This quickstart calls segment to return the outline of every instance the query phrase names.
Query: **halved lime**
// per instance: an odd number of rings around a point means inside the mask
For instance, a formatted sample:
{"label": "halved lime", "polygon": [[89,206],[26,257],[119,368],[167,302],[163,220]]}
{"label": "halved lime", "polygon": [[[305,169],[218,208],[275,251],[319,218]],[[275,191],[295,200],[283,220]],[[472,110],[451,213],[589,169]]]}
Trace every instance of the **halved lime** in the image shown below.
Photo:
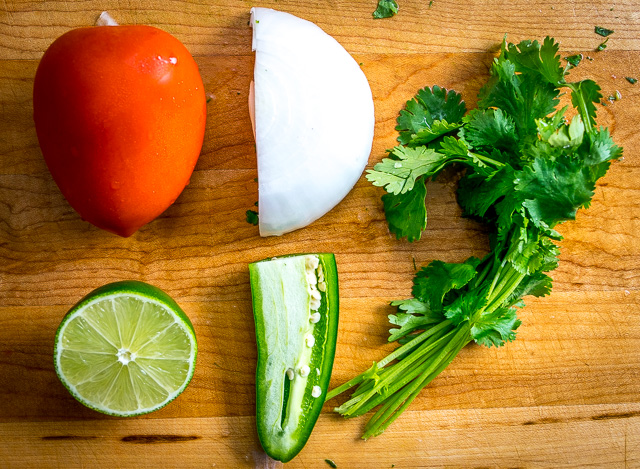
{"label": "halved lime", "polygon": [[197,345],[193,325],[177,303],[163,291],[146,283],[135,281],[122,281],[105,285],[91,292],[69,311],[58,328],[55,339],[54,358],[55,370],[63,384],[78,401],[96,411],[115,416],[135,416],[155,411],[175,399],[187,386],[193,375],[196,361]]}

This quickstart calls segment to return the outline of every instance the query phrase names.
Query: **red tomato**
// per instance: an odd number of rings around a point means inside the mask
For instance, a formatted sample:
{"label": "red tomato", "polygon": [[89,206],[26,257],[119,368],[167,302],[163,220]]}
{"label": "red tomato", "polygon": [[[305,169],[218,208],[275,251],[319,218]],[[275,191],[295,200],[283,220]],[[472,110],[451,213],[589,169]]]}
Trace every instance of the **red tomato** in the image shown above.
{"label": "red tomato", "polygon": [[84,219],[101,228],[126,237],[159,215],[172,204],[188,183],[202,147],[206,116],[206,102],[203,84],[197,65],[183,44],[171,35],[155,27],[137,26],[101,26],[72,30],[57,39],[44,54],[35,75],[33,102],[37,135],[47,166],[61,191],[70,204]]}

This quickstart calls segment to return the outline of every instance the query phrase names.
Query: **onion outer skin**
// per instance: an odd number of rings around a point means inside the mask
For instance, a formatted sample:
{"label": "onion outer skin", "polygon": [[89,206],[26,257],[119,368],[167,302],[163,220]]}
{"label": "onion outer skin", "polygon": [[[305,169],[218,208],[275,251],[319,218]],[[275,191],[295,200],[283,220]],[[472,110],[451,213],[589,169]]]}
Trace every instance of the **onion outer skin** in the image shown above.
{"label": "onion outer skin", "polygon": [[255,52],[254,85],[255,107],[254,126],[258,161],[259,225],[261,236],[280,235],[306,226],[327,213],[345,197],[357,182],[367,164],[372,145],[375,121],[373,100],[369,84],[359,65],[338,42],[313,23],[287,13],[265,8],[253,7],[250,22],[253,28],[252,48]]}

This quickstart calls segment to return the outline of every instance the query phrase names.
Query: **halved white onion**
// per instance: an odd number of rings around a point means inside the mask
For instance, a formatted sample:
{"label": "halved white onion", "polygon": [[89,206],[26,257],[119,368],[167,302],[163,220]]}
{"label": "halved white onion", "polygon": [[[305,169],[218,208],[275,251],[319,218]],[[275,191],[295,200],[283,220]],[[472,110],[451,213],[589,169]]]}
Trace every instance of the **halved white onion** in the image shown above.
{"label": "halved white onion", "polygon": [[339,43],[313,23],[280,11],[256,7],[251,9],[251,24],[253,28],[253,49],[255,53],[254,83],[250,92],[250,107],[257,150],[259,202],[259,227],[261,236],[279,235],[304,227],[324,215],[342,200],[358,181],[367,163],[372,144],[374,128],[374,106],[369,84],[359,65]]}

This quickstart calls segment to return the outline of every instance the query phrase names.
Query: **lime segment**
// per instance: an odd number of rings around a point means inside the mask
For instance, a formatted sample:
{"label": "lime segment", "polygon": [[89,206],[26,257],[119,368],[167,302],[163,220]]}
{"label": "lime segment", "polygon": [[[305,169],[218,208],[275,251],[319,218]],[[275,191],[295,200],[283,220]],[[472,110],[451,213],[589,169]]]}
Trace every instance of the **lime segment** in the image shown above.
{"label": "lime segment", "polygon": [[56,371],[63,384],[78,401],[94,410],[115,416],[134,416],[157,410],[170,402],[184,390],[193,376],[197,351],[197,345],[193,326],[182,310],[166,293],[146,283],[129,281],[110,284],[93,291],[72,308],[63,320],[56,335],[54,358]]}

